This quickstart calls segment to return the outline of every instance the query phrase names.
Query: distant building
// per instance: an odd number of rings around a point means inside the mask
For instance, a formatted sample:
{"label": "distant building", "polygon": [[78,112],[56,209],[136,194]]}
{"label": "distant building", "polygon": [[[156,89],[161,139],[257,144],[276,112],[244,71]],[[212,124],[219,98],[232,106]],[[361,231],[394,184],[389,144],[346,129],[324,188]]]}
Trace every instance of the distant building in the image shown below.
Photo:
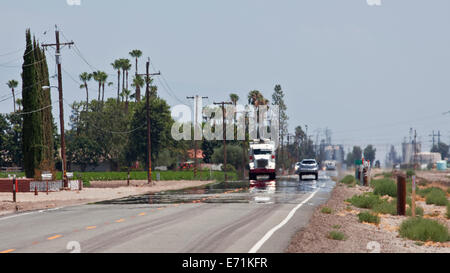
{"label": "distant building", "polygon": [[[421,152],[421,143],[417,143],[415,146],[414,143],[402,143],[402,163],[406,164],[410,164],[414,163],[414,158],[415,154],[417,154]],[[416,151],[414,151],[414,147],[416,147]]]}
{"label": "distant building", "polygon": [[434,164],[442,160],[441,155],[440,153],[426,152],[422,152],[417,154],[417,159],[420,164]]}

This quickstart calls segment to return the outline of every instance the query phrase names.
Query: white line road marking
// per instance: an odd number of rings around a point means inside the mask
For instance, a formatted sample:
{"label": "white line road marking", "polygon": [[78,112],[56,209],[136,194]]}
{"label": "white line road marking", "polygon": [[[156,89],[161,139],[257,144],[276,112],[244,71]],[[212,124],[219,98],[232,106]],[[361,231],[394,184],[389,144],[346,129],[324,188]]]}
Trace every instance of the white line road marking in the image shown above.
{"label": "white line road marking", "polygon": [[46,212],[59,210],[60,209],[64,207],[58,207],[56,208],[48,209],[35,211],[22,213],[16,214],[10,216],[0,217],[0,221],[5,220],[22,216],[34,214]]}
{"label": "white line road marking", "polygon": [[248,253],[256,253],[262,246],[275,232],[286,224],[292,218],[296,211],[314,197],[314,195],[319,191],[317,190],[316,190],[307,198],[290,211],[286,218],[276,226],[271,229],[250,249]]}

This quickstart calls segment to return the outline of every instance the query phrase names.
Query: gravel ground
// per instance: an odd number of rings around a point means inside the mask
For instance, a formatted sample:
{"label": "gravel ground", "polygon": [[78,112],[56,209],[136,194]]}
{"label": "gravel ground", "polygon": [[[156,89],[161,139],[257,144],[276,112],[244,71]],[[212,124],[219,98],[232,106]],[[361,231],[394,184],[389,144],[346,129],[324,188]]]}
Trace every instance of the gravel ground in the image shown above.
{"label": "gravel ground", "polygon": [[181,189],[191,187],[195,187],[211,183],[214,181],[185,181],[157,181],[155,186],[148,186],[146,181],[131,181],[130,187],[127,187],[127,181],[95,181],[91,182],[92,187],[83,189],[82,191],[72,191],[52,192],[48,194],[41,192],[36,196],[32,193],[17,193],[17,203],[12,203],[12,193],[0,193],[0,215],[8,214],[17,211],[23,211],[44,209],[83,204],[135,195],[171,190]]}
{"label": "gravel ground", "polygon": [[[371,190],[369,188],[357,186],[352,188],[339,184],[334,190],[331,197],[327,203],[316,209],[307,227],[299,231],[293,238],[290,245],[285,252],[294,253],[368,253],[378,250],[382,253],[434,253],[439,252],[450,253],[450,245],[448,242],[443,244],[429,243],[419,246],[413,241],[400,238],[397,231],[400,224],[406,217],[387,215],[381,215],[381,221],[378,226],[371,224],[359,223],[357,215],[362,210],[349,205],[344,201],[356,194],[360,194]],[[430,217],[443,223],[450,227],[450,221],[444,218],[445,208],[432,205],[425,205],[424,201],[420,201],[416,204],[424,208],[425,217]],[[346,240],[342,241],[333,240],[326,238],[331,230],[340,231],[346,235]],[[332,214],[325,214],[321,212],[321,208],[325,206],[333,209]],[[431,217],[431,213],[439,211],[439,215]]]}

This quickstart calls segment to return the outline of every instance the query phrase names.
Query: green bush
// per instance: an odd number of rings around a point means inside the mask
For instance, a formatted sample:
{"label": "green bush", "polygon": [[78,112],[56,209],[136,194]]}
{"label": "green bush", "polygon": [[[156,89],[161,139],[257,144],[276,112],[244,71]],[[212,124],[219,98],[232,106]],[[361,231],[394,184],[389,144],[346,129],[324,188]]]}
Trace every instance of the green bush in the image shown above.
{"label": "green bush", "polygon": [[383,173],[384,178],[392,178],[393,174],[390,172],[387,172]]}
{"label": "green bush", "polygon": [[435,187],[430,187],[426,188],[420,189],[416,193],[422,197],[424,197],[432,191],[438,191],[442,190],[442,189]]}
{"label": "green bush", "polygon": [[438,188],[435,188],[429,192],[426,196],[426,203],[429,204],[434,204],[440,206],[445,206],[448,204],[448,200],[447,199],[446,194],[443,190]]}
{"label": "green bush", "polygon": [[446,215],[447,219],[450,219],[450,203],[447,204],[447,208]]}
{"label": "green bush", "polygon": [[356,180],[354,176],[352,175],[348,175],[344,177],[340,182],[347,185],[351,185],[357,182],[356,181]]}
{"label": "green bush", "polygon": [[447,193],[449,193],[450,195],[450,187],[448,188],[447,189]]}
{"label": "green bush", "polygon": [[[422,216],[424,215],[424,211],[422,207],[416,207],[415,210],[416,216]],[[411,207],[409,207],[406,212],[407,217],[408,216],[412,216],[412,211]]]}
{"label": "green bush", "polygon": [[332,209],[328,207],[323,207],[321,210],[322,213],[327,214],[331,214],[332,213]]}
{"label": "green bush", "polygon": [[410,169],[406,171],[406,176],[409,178],[415,175],[415,171],[411,169]]}
{"label": "green bush", "polygon": [[358,214],[359,222],[363,223],[364,222],[369,223],[373,223],[378,225],[380,222],[380,217],[376,215],[369,212],[362,212]]}
{"label": "green bush", "polygon": [[381,203],[384,201],[377,195],[372,194],[374,193],[365,193],[361,195],[356,195],[346,201],[350,203],[354,206],[360,208],[364,208],[371,209],[376,205]]}
{"label": "green bush", "polygon": [[333,231],[335,230],[331,231],[328,235],[328,238],[331,239],[335,240],[339,240],[341,241],[346,239],[346,237],[344,233],[337,231]]}
{"label": "green bush", "polygon": [[374,205],[372,211],[376,213],[383,214],[387,214],[396,215],[397,213],[396,199],[391,202],[386,201],[388,200],[381,200],[383,201],[379,203]]}
{"label": "green bush", "polygon": [[373,181],[372,186],[373,184],[374,189],[373,193],[381,196],[388,195],[392,197],[397,197],[397,186],[395,182],[393,180],[389,179],[379,179],[381,180],[377,180]]}
{"label": "green bush", "polygon": [[441,242],[445,242],[450,240],[448,229],[443,225],[436,221],[419,217],[410,218],[402,222],[399,231],[400,237],[407,238],[413,240],[427,242],[425,241]]}

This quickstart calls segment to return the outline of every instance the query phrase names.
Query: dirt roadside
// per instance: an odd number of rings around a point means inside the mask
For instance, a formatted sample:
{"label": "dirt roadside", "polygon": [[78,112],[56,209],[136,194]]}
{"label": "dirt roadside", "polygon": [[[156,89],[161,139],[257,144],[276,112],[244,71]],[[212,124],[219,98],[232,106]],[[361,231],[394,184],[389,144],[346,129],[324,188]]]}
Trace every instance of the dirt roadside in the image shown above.
{"label": "dirt roadside", "polygon": [[[357,214],[365,209],[357,209],[344,201],[356,194],[361,194],[372,190],[367,187],[363,187],[359,186],[351,187],[338,183],[327,203],[317,208],[314,213],[307,227],[300,230],[292,239],[291,243],[286,250],[286,252],[293,253],[368,253],[379,250],[382,253],[450,253],[450,243],[427,243],[420,245],[414,241],[401,238],[398,234],[398,229],[401,223],[407,217],[387,215],[380,215],[381,221],[379,225],[360,223],[358,220]],[[445,211],[445,207],[440,207],[432,205],[426,205],[424,201],[420,200],[416,204],[424,209],[425,217],[432,218],[440,222],[446,224],[450,229],[450,221],[444,217]],[[346,240],[341,241],[329,239],[328,234],[333,230],[341,232],[347,236]],[[322,207],[327,207],[332,209],[332,214],[326,214],[321,212]]]}
{"label": "dirt roadside", "polygon": [[153,186],[149,186],[146,181],[130,181],[130,187],[127,186],[127,181],[95,181],[91,182],[91,187],[85,188],[81,191],[71,191],[53,192],[48,194],[41,192],[36,196],[32,193],[17,193],[17,203],[12,202],[12,193],[0,193],[0,215],[10,214],[19,211],[25,211],[54,208],[74,205],[78,205],[135,195],[187,188],[200,186],[212,183],[213,181],[182,181],[159,181]]}

